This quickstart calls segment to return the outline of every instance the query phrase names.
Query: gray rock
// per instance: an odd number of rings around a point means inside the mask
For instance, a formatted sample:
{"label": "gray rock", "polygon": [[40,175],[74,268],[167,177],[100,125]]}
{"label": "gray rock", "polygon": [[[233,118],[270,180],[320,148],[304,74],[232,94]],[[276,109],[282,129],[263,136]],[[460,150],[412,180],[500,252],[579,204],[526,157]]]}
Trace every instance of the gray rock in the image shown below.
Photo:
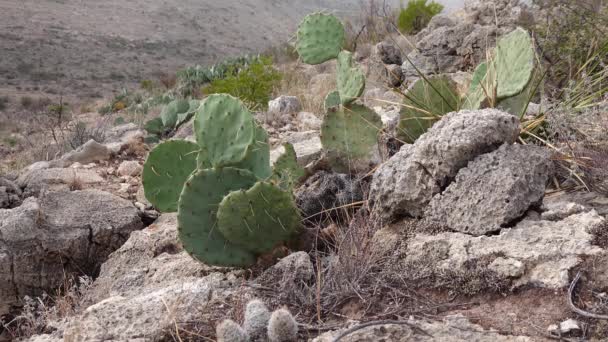
{"label": "gray rock", "polygon": [[302,216],[314,222],[318,222],[330,217],[338,220],[341,216],[342,211],[334,210],[323,212],[326,210],[346,205],[355,202],[361,201],[363,197],[361,185],[356,179],[344,174],[340,174],[323,171],[319,171],[307,180],[296,192],[296,203],[301,212]]}
{"label": "gray rock", "polygon": [[79,163],[84,165],[110,159],[112,152],[108,147],[93,140],[89,140],[89,141],[77,149],[66,154],[58,160],[51,162],[51,166],[56,167],[67,167],[74,163]]}
{"label": "gray rock", "polygon": [[319,131],[321,128],[322,120],[312,113],[308,112],[299,112],[296,117],[298,124],[301,131]]}
{"label": "gray rock", "polygon": [[460,170],[455,179],[441,194],[437,194],[432,200],[425,215],[430,222],[461,232],[477,236],[497,231],[523,216],[531,206],[540,204],[545,192],[545,187],[551,173],[552,165],[549,152],[544,148],[526,145],[515,145],[502,145],[498,150],[478,157],[469,163],[467,167]]}
{"label": "gray rock", "polygon": [[443,188],[447,187],[458,171],[479,155],[493,151],[505,143],[514,143],[519,133],[519,122],[514,116],[494,109],[486,109],[477,111],[465,111],[449,113],[413,144],[403,146],[399,152],[381,166],[374,174],[370,192],[370,199],[374,211],[380,218],[390,221],[400,216],[408,216],[420,217],[433,196],[441,192]]}
{"label": "gray rock", "polygon": [[322,154],[322,145],[318,131],[309,131],[305,132],[296,132],[285,137],[285,141],[292,144],[296,153],[298,164],[304,166],[317,159]]}
{"label": "gray rock", "polygon": [[5,312],[24,295],[38,296],[63,284],[66,276],[86,274],[92,276],[96,274],[100,266],[112,252],[125,242],[131,232],[142,228],[142,224],[136,208],[129,202],[106,192],[94,190],[68,192],[48,192],[41,199],[29,198],[18,208],[6,210],[0,209],[0,297],[0,315]]}
{"label": "gray rock", "polygon": [[393,44],[385,41],[378,43],[375,47],[375,52],[378,57],[383,63],[388,65],[392,64],[396,64],[401,65],[402,63],[401,50]]}
{"label": "gray rock", "polygon": [[593,211],[570,216],[560,221],[522,221],[513,228],[502,229],[499,235],[474,237],[466,234],[449,232],[436,235],[419,234],[409,240],[404,264],[409,266],[411,270],[415,269],[420,274],[412,276],[416,279],[437,276],[435,287],[445,280],[445,276],[459,274],[468,276],[459,278],[468,281],[480,281],[474,277],[490,270],[498,277],[497,282],[507,281],[514,287],[530,285],[551,288],[561,288],[569,285],[569,271],[581,263],[584,257],[605,254],[602,248],[593,245],[594,236],[591,231],[604,223],[605,219]]}
{"label": "gray rock", "polygon": [[37,196],[43,188],[51,191],[58,190],[67,190],[76,186],[83,186],[102,183],[104,180],[95,170],[66,168],[47,168],[26,172],[19,177],[16,182],[23,190],[24,197]]}
{"label": "gray rock", "polygon": [[[523,336],[513,336],[503,335],[497,332],[490,330],[485,330],[481,326],[470,323],[468,319],[462,315],[451,315],[444,318],[443,321],[429,321],[411,318],[406,322],[410,325],[398,324],[386,324],[367,327],[346,336],[339,341],[344,342],[364,342],[387,341],[416,342],[438,342],[442,341],[459,342],[532,342],[531,338]],[[332,342],[338,335],[342,333],[345,329],[325,333],[312,340],[312,342]]]}
{"label": "gray rock", "polygon": [[210,268],[190,257],[183,249],[177,235],[177,214],[163,214],[151,225],[145,229],[133,232],[128,240],[117,250],[111,256],[102,266],[100,274],[86,294],[86,302],[95,303],[113,296],[121,296],[126,297],[135,295],[143,288],[159,288],[175,282],[175,279],[193,279],[205,275]]}
{"label": "gray rock", "polygon": [[301,109],[301,104],[299,100],[296,96],[281,96],[273,100],[269,101],[268,106],[268,110],[266,118],[267,122],[278,121],[285,121],[286,116],[298,113]]}
{"label": "gray rock", "polygon": [[386,65],[385,68],[385,76],[389,87],[400,87],[403,82],[404,78],[403,70],[402,70],[400,65],[392,64],[390,65]]}
{"label": "gray rock", "polygon": [[22,192],[15,182],[4,178],[0,177],[0,209],[5,209],[17,207],[21,204],[21,200]]}
{"label": "gray rock", "polygon": [[139,163],[139,162],[135,160],[132,160],[128,161],[123,161],[119,166],[117,171],[120,176],[136,176],[140,175],[143,169],[143,168]]}

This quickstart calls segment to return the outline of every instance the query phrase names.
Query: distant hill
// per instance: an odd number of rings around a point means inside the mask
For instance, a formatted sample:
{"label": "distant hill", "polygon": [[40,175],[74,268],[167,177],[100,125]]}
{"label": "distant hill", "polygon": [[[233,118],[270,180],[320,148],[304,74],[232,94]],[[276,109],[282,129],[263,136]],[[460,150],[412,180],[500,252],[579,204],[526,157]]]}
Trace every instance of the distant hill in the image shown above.
{"label": "distant hill", "polygon": [[[117,84],[135,81],[163,71],[172,71],[185,65],[211,63],[229,56],[259,51],[289,39],[301,17],[312,11],[323,9],[345,16],[358,15],[361,0],[130,0],[0,0],[0,92],[12,90],[34,90],[49,94],[83,92],[93,96],[115,88]],[[398,5],[399,1],[394,0],[392,5]]]}

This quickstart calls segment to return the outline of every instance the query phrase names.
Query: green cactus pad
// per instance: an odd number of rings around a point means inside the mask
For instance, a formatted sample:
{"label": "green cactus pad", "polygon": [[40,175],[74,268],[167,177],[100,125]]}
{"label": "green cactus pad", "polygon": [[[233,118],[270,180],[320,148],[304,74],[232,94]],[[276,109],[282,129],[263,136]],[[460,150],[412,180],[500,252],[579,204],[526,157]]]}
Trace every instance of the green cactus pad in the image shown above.
{"label": "green cactus pad", "polygon": [[256,125],[256,134],[254,143],[250,145],[244,160],[234,165],[234,167],[248,170],[254,173],[259,179],[265,179],[271,176],[272,171],[270,165],[270,149],[268,139],[268,135],[264,128]]}
{"label": "green cactus pad", "polygon": [[220,204],[218,214],[218,226],[224,237],[230,241],[256,254],[261,254],[269,252],[283,242],[287,242],[297,233],[300,223],[300,217],[291,194],[270,183],[264,182],[258,182],[247,191],[241,190],[234,191],[224,198]]}
{"label": "green cactus pad", "polygon": [[531,79],[535,62],[535,54],[531,38],[527,31],[521,28],[516,28],[515,30],[498,40],[496,50],[496,55],[495,59],[497,83],[497,97],[499,100],[508,97],[516,95],[522,92]]}
{"label": "green cactus pad", "polygon": [[325,116],[321,130],[321,140],[323,147],[328,153],[332,167],[337,170],[348,170],[348,163],[357,160],[363,160],[368,159],[370,155],[377,146],[378,135],[383,126],[380,116],[370,109],[364,106],[358,105],[352,105],[350,106],[345,106],[340,110],[333,112],[328,112]]}
{"label": "green cactus pad", "polygon": [[196,162],[197,160],[197,169],[201,170],[211,168],[212,166],[209,160],[208,155],[205,148],[198,147],[200,148],[200,149],[197,155]]}
{"label": "green cactus pad", "polygon": [[283,147],[285,151],[276,161],[274,164],[273,173],[273,180],[283,189],[292,189],[297,182],[304,177],[306,173],[304,169],[297,162],[297,156],[293,145],[289,143],[285,143]]}
{"label": "green cactus pad", "polygon": [[361,69],[352,66],[352,54],[347,51],[343,51],[338,55],[337,76],[337,85],[341,103],[344,104],[349,104],[358,98],[363,92],[365,88],[365,76]]}
{"label": "green cactus pad", "polygon": [[327,112],[340,106],[341,104],[340,96],[339,92],[336,90],[327,94],[327,95],[324,102],[324,108],[326,112]]}
{"label": "green cactus pad", "polygon": [[178,200],[184,184],[189,175],[196,169],[196,159],[199,148],[197,144],[187,141],[171,140],[158,145],[151,151],[144,165],[142,176],[142,180],[145,196],[156,208],[162,212],[176,212]]}
{"label": "green cactus pad", "polygon": [[296,49],[301,58],[304,63],[315,65],[336,58],[341,50],[345,39],[345,33],[343,25],[335,16],[321,13],[314,13],[305,17],[298,27],[297,34]]}
{"label": "green cactus pad", "polygon": [[178,114],[185,114],[190,110],[190,105],[188,100],[174,100],[164,107],[162,111],[160,116],[164,127],[175,127],[178,121]]}
{"label": "green cactus pad", "polygon": [[482,62],[475,70],[468,91],[463,100],[462,109],[475,110],[482,108],[483,103],[487,100],[486,92],[490,92],[490,94],[494,91],[496,78],[492,76],[492,71],[488,69],[488,65],[486,62]]}
{"label": "green cactus pad", "polygon": [[215,167],[220,167],[230,165],[234,165],[242,161],[247,156],[248,148],[254,141],[255,135],[255,125],[253,117],[241,101],[229,95],[223,94],[214,94],[205,99],[197,111],[194,122],[194,129],[197,141],[199,145],[207,150],[209,161]]}
{"label": "green cactus pad", "polygon": [[209,265],[242,267],[254,264],[256,259],[254,254],[226,240],[218,228],[217,215],[218,207],[223,198],[232,191],[250,188],[256,182],[256,178],[250,171],[226,167],[221,169],[214,169],[198,170],[189,177],[185,184],[179,200],[178,213],[178,233],[185,250],[195,258]]}
{"label": "green cactus pad", "polygon": [[198,100],[190,100],[189,103],[189,108],[187,112],[183,113],[178,113],[176,126],[179,126],[188,121],[195,113],[200,105],[200,101]]}
{"label": "green cactus pad", "polygon": [[145,123],[144,128],[149,134],[158,135],[162,134],[163,132],[163,123],[161,118],[156,118],[150,120]]}
{"label": "green cactus pad", "polygon": [[419,79],[407,93],[404,101],[404,105],[401,111],[401,116],[397,131],[397,135],[399,139],[406,143],[413,143],[419,136],[423,134],[437,121],[444,115],[459,108],[459,98],[454,84],[446,76],[438,76],[436,77],[428,77],[427,80],[423,79]]}

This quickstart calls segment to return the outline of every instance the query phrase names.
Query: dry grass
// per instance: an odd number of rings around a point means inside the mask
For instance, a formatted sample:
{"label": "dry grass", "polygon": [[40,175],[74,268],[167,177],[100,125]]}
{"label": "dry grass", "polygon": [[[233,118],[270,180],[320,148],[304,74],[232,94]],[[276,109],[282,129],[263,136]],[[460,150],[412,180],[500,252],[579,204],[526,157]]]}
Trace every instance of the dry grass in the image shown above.
{"label": "dry grass", "polygon": [[319,114],[324,113],[324,102],[325,96],[336,88],[336,84],[335,75],[330,74],[326,77],[323,75],[316,75],[316,68],[299,63],[289,63],[280,67],[280,70],[283,74],[283,78],[278,88],[274,90],[274,95],[284,95],[297,96],[301,103],[303,111]]}
{"label": "dry grass", "polygon": [[64,282],[60,289],[57,290],[54,295],[49,295],[45,293],[40,297],[33,298],[28,296],[23,298],[23,305],[21,313],[9,319],[0,320],[0,325],[9,336],[13,339],[26,338],[38,334],[49,332],[49,322],[56,322],[75,315],[82,310],[80,303],[84,293],[92,283],[92,279],[85,276],[77,278],[64,276]]}

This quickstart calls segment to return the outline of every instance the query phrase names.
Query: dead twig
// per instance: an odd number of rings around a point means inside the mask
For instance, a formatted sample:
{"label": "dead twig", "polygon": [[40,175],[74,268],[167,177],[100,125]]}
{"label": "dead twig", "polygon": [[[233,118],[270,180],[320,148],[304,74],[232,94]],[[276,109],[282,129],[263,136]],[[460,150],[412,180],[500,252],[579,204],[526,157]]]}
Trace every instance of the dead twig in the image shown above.
{"label": "dead twig", "polygon": [[608,315],[597,314],[585,311],[579,308],[574,304],[573,295],[575,288],[581,277],[581,271],[579,271],[570,285],[568,292],[568,302],[571,310],[580,315],[584,317],[602,320],[608,320]]}

